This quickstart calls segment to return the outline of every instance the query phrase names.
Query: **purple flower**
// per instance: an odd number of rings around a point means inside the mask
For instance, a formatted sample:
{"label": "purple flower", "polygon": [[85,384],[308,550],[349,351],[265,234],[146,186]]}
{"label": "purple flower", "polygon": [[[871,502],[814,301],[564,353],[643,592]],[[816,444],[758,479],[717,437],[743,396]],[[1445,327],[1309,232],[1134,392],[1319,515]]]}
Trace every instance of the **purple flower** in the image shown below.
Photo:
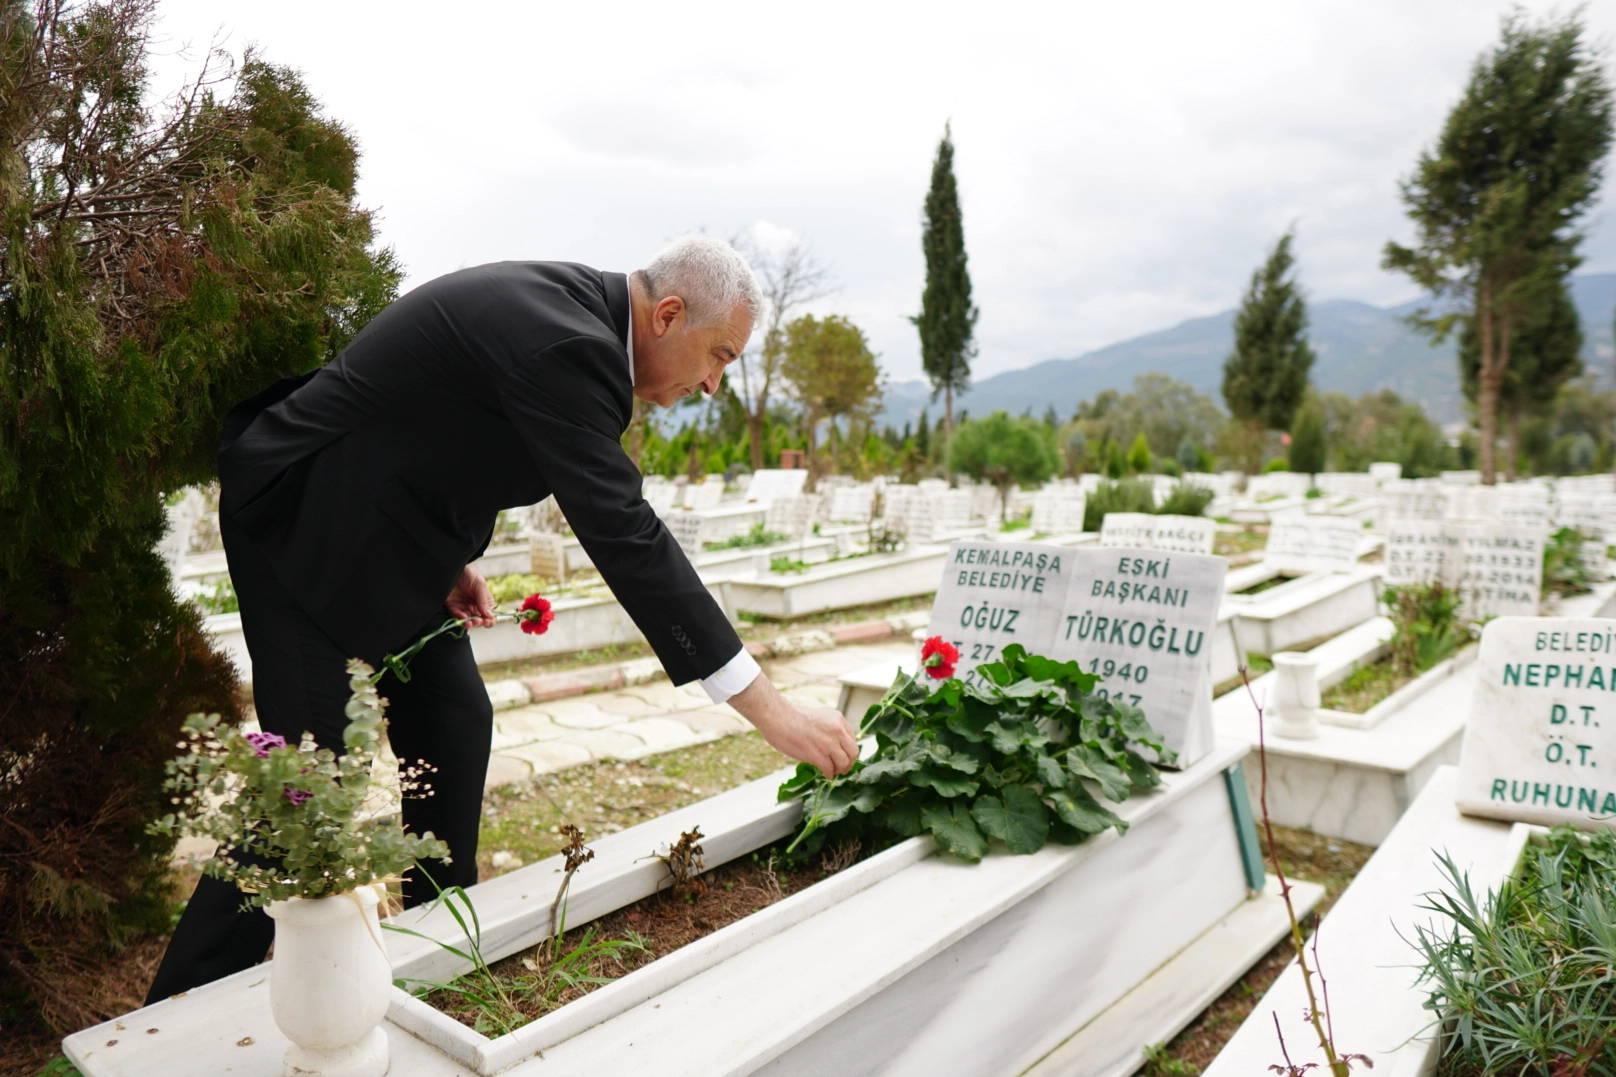
{"label": "purple flower", "polygon": [[289,787],[284,790],[284,796],[295,805],[300,805],[310,798],[312,794],[310,792]]}
{"label": "purple flower", "polygon": [[246,733],[244,739],[255,748],[256,755],[260,758],[267,757],[271,749],[287,747],[286,739],[277,734],[262,732]]}

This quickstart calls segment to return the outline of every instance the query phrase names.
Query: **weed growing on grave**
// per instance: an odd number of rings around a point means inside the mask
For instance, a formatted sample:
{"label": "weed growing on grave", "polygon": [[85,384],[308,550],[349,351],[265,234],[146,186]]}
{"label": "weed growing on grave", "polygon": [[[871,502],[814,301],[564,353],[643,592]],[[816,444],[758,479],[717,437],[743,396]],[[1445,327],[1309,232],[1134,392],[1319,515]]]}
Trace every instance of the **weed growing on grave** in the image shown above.
{"label": "weed growing on grave", "polygon": [[568,825],[564,877],[551,910],[551,935],[536,956],[522,959],[525,975],[513,977],[497,975],[483,951],[480,921],[473,902],[461,886],[440,890],[432,907],[447,908],[466,941],[463,949],[409,928],[384,922],[383,928],[429,941],[473,967],[448,983],[422,979],[397,979],[394,984],[422,999],[432,998],[445,1012],[469,1014],[474,1031],[496,1038],[529,1023],[536,1016],[557,1008],[569,992],[581,986],[606,984],[616,978],[601,971],[611,965],[622,966],[625,957],[648,949],[641,938],[597,939],[594,927],[587,929],[575,947],[564,950],[566,896],[574,873],[595,854],[583,844],[582,831]]}
{"label": "weed growing on grave", "polygon": [[1588,537],[1577,528],[1565,527],[1554,532],[1545,544],[1543,557],[1542,584],[1546,592],[1562,596],[1571,596],[1589,593],[1598,579],[1590,563],[1601,551],[1588,542]]}
{"label": "weed growing on grave", "polygon": [[1616,1073],[1616,832],[1587,834],[1562,825],[1529,847],[1520,876],[1480,899],[1450,859],[1441,856],[1445,890],[1427,896],[1426,908],[1447,918],[1449,926],[1416,925],[1416,946],[1423,959],[1422,980],[1431,986],[1427,1007],[1434,1011],[1446,1044],[1440,1072],[1458,1077],[1497,1073],[1550,1077],[1591,1077]]}
{"label": "weed growing on grave", "polygon": [[1402,676],[1410,676],[1426,671],[1449,656],[1469,636],[1459,617],[1460,596],[1458,591],[1438,581],[1425,584],[1411,584],[1386,588],[1382,599],[1395,626],[1391,646],[1393,672]]}
{"label": "weed growing on grave", "polygon": [[900,674],[884,698],[866,712],[860,735],[876,737],[876,753],[834,780],[806,763],[780,788],[780,800],[804,799],[805,826],[788,851],[812,854],[827,844],[930,833],[944,849],[971,863],[983,858],[993,837],[1017,854],[1035,853],[1050,840],[1073,845],[1109,828],[1124,832],[1128,824],[1100,803],[1090,791],[1090,783],[1113,803],[1161,784],[1157,768],[1138,749],[1149,749],[1159,764],[1175,760],[1137,707],[1093,692],[1099,677],[1082,671],[1076,662],[1057,662],[1008,646],[999,661],[978,666],[981,683],[969,686],[953,677],[929,685],[927,676]]}
{"label": "weed growing on grave", "polygon": [[802,573],[808,571],[809,565],[804,561],[786,556],[777,556],[770,559],[769,571],[775,573]]}
{"label": "weed growing on grave", "polygon": [[[1240,669],[1241,680],[1256,711],[1259,736],[1258,749],[1260,769],[1259,794],[1260,816],[1272,865],[1288,915],[1290,938],[1302,976],[1309,1004],[1304,1016],[1313,1026],[1320,1048],[1324,1052],[1330,1077],[1347,1077],[1355,1064],[1361,1063],[1366,1068],[1373,1068],[1373,1061],[1361,1054],[1337,1052],[1328,1002],[1328,990],[1319,961],[1317,948],[1319,929],[1314,929],[1311,962],[1292,894],[1292,887],[1284,871],[1267,802],[1268,780],[1264,710],[1252,691],[1247,668],[1243,665]],[[1269,1066],[1269,1070],[1285,1077],[1306,1077],[1307,1071],[1318,1067],[1313,1063],[1297,1066],[1290,1058],[1276,1011],[1273,1016],[1283,1063]],[[1315,976],[1318,981],[1318,991],[1314,985]]]}
{"label": "weed growing on grave", "polygon": [[767,530],[764,524],[760,522],[753,525],[748,531],[720,541],[704,543],[705,550],[744,549],[771,545],[788,541],[789,535]]}

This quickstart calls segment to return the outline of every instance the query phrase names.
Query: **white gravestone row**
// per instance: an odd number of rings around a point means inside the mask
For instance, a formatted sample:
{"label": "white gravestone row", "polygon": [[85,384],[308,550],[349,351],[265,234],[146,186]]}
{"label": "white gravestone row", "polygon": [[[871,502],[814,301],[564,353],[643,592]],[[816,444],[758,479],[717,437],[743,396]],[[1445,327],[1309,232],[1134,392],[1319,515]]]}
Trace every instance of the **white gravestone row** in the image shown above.
{"label": "white gravestone row", "polygon": [[1459,591],[1463,616],[1476,621],[1492,616],[1535,615],[1540,599],[1542,558],[1546,532],[1544,527],[1515,526],[1498,523],[1459,523],[1448,521],[1395,521],[1386,528],[1384,581],[1390,585],[1422,584],[1441,581]]}
{"label": "white gravestone row", "polygon": [[708,475],[700,483],[691,483],[685,486],[682,504],[687,509],[698,510],[716,508],[721,502],[724,490],[724,483],[722,475]]}
{"label": "white gravestone row", "polygon": [[1086,501],[1085,495],[1076,486],[1051,486],[1037,491],[1032,497],[1031,527],[1034,533],[1045,534],[1079,533],[1083,530]]}
{"label": "white gravestone row", "polygon": [[969,489],[956,489],[943,491],[926,499],[932,510],[934,531],[957,531],[970,529],[972,516],[973,491]]}
{"label": "white gravestone row", "polygon": [[803,494],[792,497],[780,497],[773,499],[765,513],[765,530],[784,535],[793,540],[799,540],[812,531],[813,525],[818,521],[822,503],[821,494]]}
{"label": "white gravestone row", "polygon": [[834,522],[846,522],[865,523],[871,518],[874,503],[875,491],[872,486],[837,487],[831,491],[827,519]]}
{"label": "white gravestone row", "polygon": [[746,493],[746,500],[767,503],[781,497],[795,497],[802,494],[808,475],[807,469],[760,469],[754,472]]}
{"label": "white gravestone row", "polygon": [[1103,519],[1099,542],[1100,547],[1128,547],[1189,553],[1211,554],[1216,528],[1216,521],[1203,517],[1133,513],[1109,513]]}
{"label": "white gravestone row", "polygon": [[1446,517],[1448,493],[1439,482],[1432,480],[1395,479],[1384,482],[1380,490],[1381,504],[1377,522],[1381,524],[1393,520],[1440,520]]}
{"label": "white gravestone row", "polygon": [[1304,497],[1312,485],[1312,477],[1308,474],[1285,472],[1268,473],[1248,478],[1246,492],[1249,498],[1255,501],[1275,497]]}
{"label": "white gravestone row", "polygon": [[1480,472],[1476,470],[1467,470],[1465,471],[1445,471],[1440,473],[1440,480],[1445,486],[1480,485]]}
{"label": "white gravestone row", "polygon": [[682,550],[690,560],[694,561],[703,551],[703,534],[707,520],[699,513],[691,511],[670,513],[663,521]]}
{"label": "white gravestone row", "polygon": [[1402,464],[1394,462],[1374,462],[1369,465],[1368,474],[1378,483],[1383,483],[1390,480],[1397,480],[1401,478]]}
{"label": "white gravestone row", "polygon": [[1586,493],[1579,491],[1557,490],[1552,517],[1552,527],[1557,528],[1572,527],[1594,538],[1596,543],[1609,545],[1616,536],[1616,494],[1602,493]]}
{"label": "white gravestone row", "polygon": [[1315,475],[1315,484],[1323,495],[1364,500],[1377,496],[1379,489],[1379,480],[1366,473],[1332,473],[1326,472]]}
{"label": "white gravestone row", "polygon": [[1019,643],[1031,653],[1078,664],[1103,678],[1097,691],[1135,703],[1186,767],[1212,748],[1209,635],[1214,631],[1227,563],[1222,557],[1130,548],[1076,549],[1029,543],[957,542],[950,547],[927,633],[951,641],[962,652],[958,675],[972,683],[979,663],[993,661],[1007,644]]}
{"label": "white gravestone row", "polygon": [[1457,803],[1461,811],[1476,815],[1547,825],[1616,828],[1616,623],[1606,619],[1504,617],[1489,623],[1483,631],[1478,662],[1477,684],[1463,742]]}
{"label": "white gravestone row", "polygon": [[1364,533],[1362,525],[1355,520],[1326,517],[1300,517],[1288,516],[1271,524],[1267,540],[1264,563],[1285,571],[1308,572],[1347,572],[1356,566],[1358,544]]}

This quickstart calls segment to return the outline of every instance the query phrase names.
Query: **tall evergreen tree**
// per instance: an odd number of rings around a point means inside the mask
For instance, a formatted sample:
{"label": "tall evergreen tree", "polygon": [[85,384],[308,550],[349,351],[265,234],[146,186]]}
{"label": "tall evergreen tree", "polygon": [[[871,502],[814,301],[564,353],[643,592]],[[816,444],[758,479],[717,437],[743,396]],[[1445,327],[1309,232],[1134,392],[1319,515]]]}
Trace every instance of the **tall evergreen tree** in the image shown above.
{"label": "tall evergreen tree", "polygon": [[917,450],[922,458],[929,462],[931,457],[931,434],[927,409],[923,409],[919,421],[915,437]]}
{"label": "tall evergreen tree", "polygon": [[1584,43],[1582,22],[1576,14],[1534,25],[1518,10],[1505,17],[1498,46],[1478,59],[1462,98],[1450,114],[1434,148],[1421,155],[1413,176],[1402,184],[1402,196],[1418,234],[1415,247],[1387,243],[1383,265],[1406,273],[1429,292],[1448,300],[1448,311],[1436,317],[1422,310],[1415,322],[1439,340],[1462,321],[1472,322],[1477,344],[1477,419],[1480,430],[1479,464],[1484,484],[1495,482],[1499,419],[1516,337],[1555,284],[1579,264],[1577,221],[1594,200],[1612,135],[1612,93],[1599,56]]}
{"label": "tall evergreen tree", "polygon": [[104,953],[141,932],[169,929],[168,843],[143,828],[169,806],[160,785],[184,718],[193,711],[239,715],[236,673],[205,633],[197,607],[177,599],[167,566],[153,547],[164,531],[164,497],[213,477],[221,421],[229,407],[281,378],[312,369],[333,356],[395,293],[399,275],[389,252],[372,247],[372,218],[355,203],[358,146],[293,73],[249,54],[228,86],[178,93],[161,113],[149,83],[153,0],[105,0],[75,5],[0,0],[0,420],[0,822],[0,1004],[9,1037],[37,1021],[60,1034],[118,1013],[117,995],[104,989]]}
{"label": "tall evergreen tree", "polygon": [[[1306,338],[1307,315],[1300,289],[1291,274],[1295,262],[1291,250],[1294,233],[1289,231],[1280,237],[1263,265],[1253,275],[1235,319],[1235,345],[1224,363],[1222,389],[1224,400],[1234,418],[1257,430],[1288,430],[1306,392],[1315,355]],[[1253,437],[1252,444],[1261,445],[1261,440]]]}
{"label": "tall evergreen tree", "polygon": [[949,125],[945,125],[945,132],[939,144],[924,205],[923,251],[928,268],[920,315],[910,318],[919,330],[923,367],[933,387],[933,400],[940,392],[945,399],[944,434],[945,442],[954,428],[953,397],[969,386],[970,361],[976,355],[972,337],[979,311],[972,304],[962,219],[953,167],[954,148]]}

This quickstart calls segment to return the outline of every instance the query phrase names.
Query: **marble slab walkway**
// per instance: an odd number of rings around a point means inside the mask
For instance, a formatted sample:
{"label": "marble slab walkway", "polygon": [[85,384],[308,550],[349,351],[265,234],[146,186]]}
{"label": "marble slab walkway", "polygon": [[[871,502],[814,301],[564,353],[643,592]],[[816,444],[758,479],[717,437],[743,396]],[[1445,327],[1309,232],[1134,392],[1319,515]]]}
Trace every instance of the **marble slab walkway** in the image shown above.
{"label": "marble slab walkway", "polygon": [[[665,680],[496,711],[488,788],[603,759],[630,760],[710,741],[753,728],[726,704],[714,705],[697,682],[677,687]],[[786,697],[802,705],[836,707],[842,674],[876,663],[912,659],[915,644],[907,639],[890,638],[878,643],[848,645],[801,655],[763,660],[763,669]]]}

